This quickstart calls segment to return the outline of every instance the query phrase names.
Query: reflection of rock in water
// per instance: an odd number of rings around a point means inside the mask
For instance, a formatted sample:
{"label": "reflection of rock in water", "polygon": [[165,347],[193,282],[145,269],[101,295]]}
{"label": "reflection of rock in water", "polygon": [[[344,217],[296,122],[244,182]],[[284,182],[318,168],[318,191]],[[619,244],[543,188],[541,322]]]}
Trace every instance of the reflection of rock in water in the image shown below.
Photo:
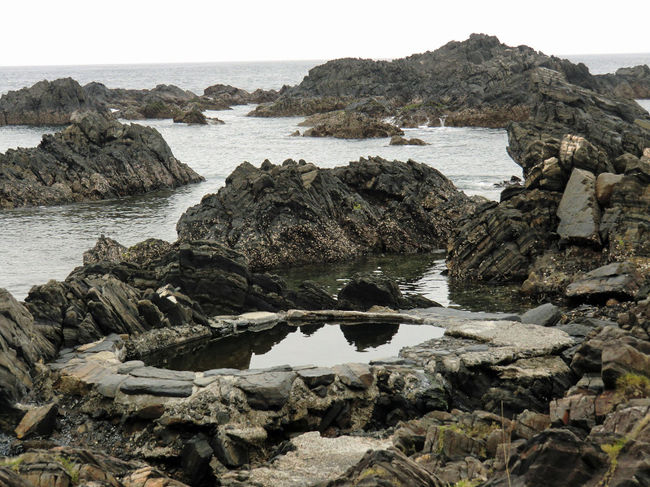
{"label": "reflection of rock in water", "polygon": [[195,349],[188,353],[178,355],[165,362],[164,367],[175,370],[185,370],[202,371],[219,368],[249,369],[252,355],[259,355],[264,354],[271,350],[273,346],[280,342],[290,333],[297,329],[286,325],[279,325],[271,329],[256,333],[248,332],[235,336],[220,339],[210,343],[199,349]]}
{"label": "reflection of rock in water", "polygon": [[301,332],[306,336],[311,336],[317,331],[323,327],[325,326],[324,322],[319,324],[312,324],[304,325],[299,327]]}
{"label": "reflection of rock in water", "polygon": [[357,351],[362,351],[368,348],[374,348],[390,342],[393,337],[397,332],[399,328],[398,324],[372,323],[368,324],[340,325],[341,330],[347,341],[356,347]]}

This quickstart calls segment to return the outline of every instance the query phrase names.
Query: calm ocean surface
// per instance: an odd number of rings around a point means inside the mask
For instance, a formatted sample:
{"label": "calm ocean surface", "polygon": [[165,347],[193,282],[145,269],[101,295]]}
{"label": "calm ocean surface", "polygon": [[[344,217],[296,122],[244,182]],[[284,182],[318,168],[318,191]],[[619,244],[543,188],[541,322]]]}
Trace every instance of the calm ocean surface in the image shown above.
{"label": "calm ocean surface", "polygon": [[[500,191],[494,185],[514,175],[521,176],[521,170],[506,154],[507,137],[504,130],[460,128],[424,128],[407,130],[407,136],[420,138],[431,144],[427,146],[389,146],[387,139],[347,140],[289,137],[303,118],[260,119],[245,117],[254,106],[243,106],[231,110],[206,113],[226,121],[225,125],[191,126],[173,124],[171,120],[150,120],[142,122],[159,130],[177,157],[205,177],[206,182],[177,190],[118,200],[53,207],[26,208],[0,211],[0,285],[22,300],[31,286],[52,279],[63,279],[75,267],[81,264],[82,253],[93,245],[99,235],[105,234],[128,246],[149,237],[176,240],[175,223],[186,208],[199,202],[204,194],[217,191],[229,173],[244,160],[258,165],[265,159],[277,164],[288,158],[303,159],[323,167],[342,165],[362,157],[379,155],[388,159],[406,160],[410,158],[436,167],[467,193],[497,199]],[[288,62],[187,64],[24,67],[18,68],[0,67],[0,94],[31,85],[39,80],[71,76],[82,84],[97,80],[110,87],[151,88],[158,84],[174,84],[201,94],[206,87],[216,83],[231,84],[248,90],[279,88],[285,84],[297,84],[318,61],[294,61]],[[405,282],[408,289],[422,292],[445,305],[455,304],[440,273],[444,267],[440,258]],[[611,72],[619,67],[650,63],[650,54],[603,56],[568,56],[574,62],[585,62],[594,73]],[[43,134],[56,129],[0,126],[0,153],[12,148],[36,146]],[[650,109],[650,102],[643,101],[644,108]]]}

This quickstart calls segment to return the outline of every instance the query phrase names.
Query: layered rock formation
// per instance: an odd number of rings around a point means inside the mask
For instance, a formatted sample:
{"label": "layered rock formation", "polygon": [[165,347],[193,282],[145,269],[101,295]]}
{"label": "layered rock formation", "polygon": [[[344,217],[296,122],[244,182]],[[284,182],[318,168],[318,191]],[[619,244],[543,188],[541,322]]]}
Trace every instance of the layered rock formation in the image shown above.
{"label": "layered rock formation", "polygon": [[154,129],[137,125],[124,125],[96,112],[73,115],[72,125],[58,133],[45,136],[37,148],[10,150],[0,156],[0,208],[8,208],[22,206],[64,204],[77,201],[105,199],[144,193],[158,189],[175,187],[204,180],[197,173],[174,157],[169,147],[160,134]]}
{"label": "layered rock formation", "polygon": [[370,158],[332,169],[320,169],[311,164],[289,160],[278,166],[265,161],[259,169],[245,162],[227,178],[226,184],[218,193],[205,196],[200,204],[187,210],[176,225],[180,240],[212,239],[243,253],[254,270],[287,265],[339,261],[370,253],[411,253],[431,251],[445,245],[458,219],[474,210],[475,204],[439,172],[429,166],[411,161],[405,163],[377,158]]}
{"label": "layered rock formation", "polygon": [[0,97],[0,125],[66,125],[71,122],[72,114],[77,111],[105,111],[102,101],[91,96],[74,80],[70,78],[63,78],[52,81],[43,80],[28,88],[9,92]]}
{"label": "layered rock formation", "polygon": [[531,88],[536,100],[528,120],[508,126],[509,153],[524,170],[525,182],[523,186],[510,186],[501,194],[502,203],[486,205],[465,221],[450,243],[448,261],[451,275],[456,278],[508,281],[528,279],[524,285],[525,292],[543,295],[563,294],[567,285],[582,274],[610,261],[633,260],[647,274],[649,258],[647,236],[650,229],[649,182],[650,131],[643,127],[650,118],[637,104],[620,99],[611,98],[568,82],[561,73],[540,67],[531,75]]}

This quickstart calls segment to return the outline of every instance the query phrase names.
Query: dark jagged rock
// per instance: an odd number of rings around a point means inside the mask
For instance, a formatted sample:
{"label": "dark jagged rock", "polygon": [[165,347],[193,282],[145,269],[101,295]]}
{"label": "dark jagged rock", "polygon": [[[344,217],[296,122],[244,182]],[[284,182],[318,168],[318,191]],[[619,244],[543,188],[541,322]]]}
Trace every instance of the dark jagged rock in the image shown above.
{"label": "dark jagged rock", "polygon": [[307,115],[339,109],[358,100],[373,97],[379,101],[408,126],[433,122],[438,123],[438,117],[448,115],[448,125],[465,125],[503,127],[513,120],[526,120],[532,100],[528,87],[528,78],[532,70],[541,66],[560,71],[573,83],[595,90],[601,85],[584,64],[577,64],[540,53],[526,46],[511,47],[503,44],[495,37],[479,34],[473,34],[463,42],[453,41],[432,52],[427,52],[391,61],[376,61],[365,59],[337,59],[311,69],[307,77],[297,86],[285,90],[273,104],[259,106],[251,115],[268,116]]}
{"label": "dark jagged rock", "polygon": [[516,162],[523,167],[527,179],[535,167],[552,157],[558,157],[567,180],[573,167],[589,170],[596,175],[602,172],[613,172],[612,162],[626,152],[640,157],[644,148],[650,145],[650,133],[638,125],[635,120],[650,120],[648,113],[635,103],[627,100],[612,98],[571,83],[560,73],[549,69],[540,68],[531,73],[531,91],[534,95],[534,102],[530,117],[527,121],[513,124],[508,127],[509,153]]}
{"label": "dark jagged rock", "polygon": [[181,240],[211,239],[219,241],[244,254],[253,269],[320,262],[339,261],[375,252],[410,253],[430,251],[445,245],[447,238],[461,216],[473,211],[475,203],[455,188],[451,182],[431,167],[411,161],[405,163],[377,158],[370,158],[332,169],[320,169],[311,164],[299,163],[290,160],[278,167],[266,161],[259,169],[248,163],[241,164],[226,180],[226,185],[218,193],[205,196],[200,204],[187,210],[176,225]]}
{"label": "dark jagged rock", "polygon": [[190,168],[176,159],[165,141],[155,129],[136,125],[123,125],[100,114],[92,112],[73,116],[73,124],[61,132],[51,135],[45,135],[37,148],[10,150],[0,156],[0,207],[8,207],[61,204],[78,201],[103,199],[131,195],[198,182],[204,179]]}
{"label": "dark jagged rock", "polygon": [[66,125],[70,123],[73,113],[77,111],[106,111],[102,101],[89,96],[76,81],[70,78],[64,78],[51,81],[43,80],[30,87],[15,91],[10,91],[0,97],[0,125]]}
{"label": "dark jagged rock", "polygon": [[427,308],[441,305],[422,296],[404,296],[401,292],[398,285],[395,281],[384,276],[368,275],[357,275],[338,292],[338,308],[351,310],[366,311],[375,305],[387,307],[393,309]]}
{"label": "dark jagged rock", "polygon": [[399,135],[403,135],[403,131],[397,127],[374,117],[361,113],[356,113],[348,111],[336,111],[312,116],[300,125],[311,125],[312,127],[304,132],[302,136],[317,137],[331,137],[347,139],[357,139],[387,137]]}

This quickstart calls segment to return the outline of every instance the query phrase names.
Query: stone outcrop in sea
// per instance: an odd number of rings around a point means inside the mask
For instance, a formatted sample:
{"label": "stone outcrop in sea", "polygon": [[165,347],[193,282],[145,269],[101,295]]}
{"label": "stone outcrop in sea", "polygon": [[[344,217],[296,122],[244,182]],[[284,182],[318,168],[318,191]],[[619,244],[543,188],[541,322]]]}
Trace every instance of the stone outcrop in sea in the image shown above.
{"label": "stone outcrop in sea", "polygon": [[191,183],[202,181],[202,177],[174,157],[168,145],[156,129],[133,124],[125,125],[97,112],[76,113],[72,118],[72,125],[57,133],[43,136],[43,140],[36,148],[9,150],[0,156],[0,208],[9,208],[22,206],[51,205],[82,201],[105,199],[140,194],[159,189],[172,188]]}
{"label": "stone outcrop in sea", "polygon": [[188,209],[176,224],[180,241],[203,239],[215,240],[244,254],[253,269],[264,269],[287,265],[340,261],[374,253],[410,253],[427,252],[444,247],[459,218],[474,211],[476,202],[457,189],[446,177],[430,166],[412,161],[389,161],[376,157],[352,162],[347,166],[324,170],[303,161],[286,160],[281,166],[266,161],[258,168],[248,163],[241,164],[226,180],[226,185],[215,194],[206,195],[199,204]]}
{"label": "stone outcrop in sea", "polygon": [[467,40],[461,42],[453,41],[436,50],[391,61],[377,61],[366,59],[337,59],[311,69],[308,75],[299,85],[283,90],[275,102],[259,105],[250,115],[257,116],[307,116],[346,108],[351,111],[363,112],[369,103],[383,107],[383,116],[394,115],[401,126],[411,127],[425,124],[438,125],[440,116],[446,116],[446,126],[461,126],[505,127],[510,121],[522,121],[527,119],[534,100],[527,86],[530,75],[536,68],[543,67],[563,73],[570,83],[589,89],[629,97],[644,97],[650,93],[650,77],[647,66],[618,71],[614,75],[593,76],[585,65],[546,55],[526,46],[511,47],[501,43],[496,37],[473,33]]}

